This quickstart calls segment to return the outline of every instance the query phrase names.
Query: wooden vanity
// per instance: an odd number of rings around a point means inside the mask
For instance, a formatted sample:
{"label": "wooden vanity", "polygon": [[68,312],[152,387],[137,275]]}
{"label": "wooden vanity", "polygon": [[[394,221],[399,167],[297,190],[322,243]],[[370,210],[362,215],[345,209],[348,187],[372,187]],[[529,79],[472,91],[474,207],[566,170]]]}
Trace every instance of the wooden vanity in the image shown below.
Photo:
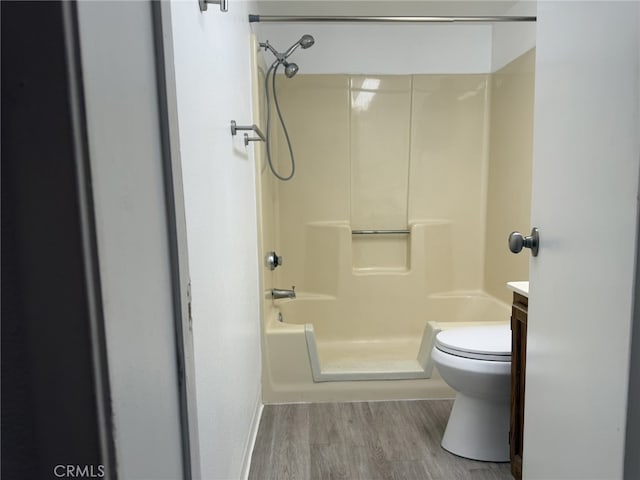
{"label": "wooden vanity", "polygon": [[511,472],[515,479],[520,480],[522,475],[523,434],[525,389],[526,354],[527,334],[528,299],[528,282],[511,282],[507,285],[513,292],[513,300],[511,318],[512,346],[511,366],[510,423],[510,431],[509,435]]}

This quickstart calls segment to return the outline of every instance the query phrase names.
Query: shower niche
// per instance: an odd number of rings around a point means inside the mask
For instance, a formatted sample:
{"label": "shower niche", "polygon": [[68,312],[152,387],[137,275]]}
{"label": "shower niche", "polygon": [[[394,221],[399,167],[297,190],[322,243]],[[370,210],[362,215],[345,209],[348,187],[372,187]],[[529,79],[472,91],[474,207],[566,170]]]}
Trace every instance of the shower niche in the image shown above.
{"label": "shower niche", "polygon": [[363,273],[369,271],[382,270],[403,272],[409,270],[410,266],[410,239],[409,234],[400,233],[399,234],[383,231],[379,233],[353,234],[351,247],[352,253],[352,265],[354,269]]}

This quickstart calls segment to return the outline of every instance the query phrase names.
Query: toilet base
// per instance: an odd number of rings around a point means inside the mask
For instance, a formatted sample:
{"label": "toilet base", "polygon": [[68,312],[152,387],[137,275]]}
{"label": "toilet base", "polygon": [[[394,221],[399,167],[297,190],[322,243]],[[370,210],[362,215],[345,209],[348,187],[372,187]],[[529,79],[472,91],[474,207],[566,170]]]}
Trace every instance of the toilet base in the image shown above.
{"label": "toilet base", "polygon": [[444,449],[456,455],[475,460],[495,462],[509,462],[509,432],[510,408],[508,400],[504,402],[489,401],[482,399],[470,397],[458,392],[455,400],[441,444]]}

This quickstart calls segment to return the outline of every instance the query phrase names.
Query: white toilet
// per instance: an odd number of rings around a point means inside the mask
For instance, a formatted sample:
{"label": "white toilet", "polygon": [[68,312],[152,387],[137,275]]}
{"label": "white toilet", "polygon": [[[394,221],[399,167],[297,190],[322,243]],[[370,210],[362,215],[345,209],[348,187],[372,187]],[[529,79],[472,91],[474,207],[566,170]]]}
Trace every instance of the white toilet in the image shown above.
{"label": "white toilet", "polygon": [[509,461],[510,382],[511,366],[511,334],[509,324],[449,329],[439,332],[436,337],[435,345],[432,351],[432,357],[443,380],[457,392],[456,397],[441,444],[444,449],[459,456],[482,461],[501,462]]}

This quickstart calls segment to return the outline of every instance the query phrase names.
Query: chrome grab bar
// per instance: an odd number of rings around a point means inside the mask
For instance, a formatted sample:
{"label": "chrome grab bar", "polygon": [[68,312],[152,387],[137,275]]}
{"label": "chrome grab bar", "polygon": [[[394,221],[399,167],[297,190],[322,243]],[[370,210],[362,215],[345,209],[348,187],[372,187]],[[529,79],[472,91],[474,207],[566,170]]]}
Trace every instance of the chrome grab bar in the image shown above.
{"label": "chrome grab bar", "polygon": [[261,141],[266,142],[266,137],[257,125],[255,124],[245,126],[237,125],[236,120],[231,120],[231,133],[234,137],[236,135],[238,130],[244,131],[245,130],[252,131],[256,133],[259,137],[249,137],[249,134],[245,133],[244,136],[244,142],[245,146],[249,146],[249,142],[257,141]]}
{"label": "chrome grab bar", "polygon": [[389,234],[410,234],[410,230],[406,229],[389,229],[379,230],[352,230],[352,235],[368,235]]}

